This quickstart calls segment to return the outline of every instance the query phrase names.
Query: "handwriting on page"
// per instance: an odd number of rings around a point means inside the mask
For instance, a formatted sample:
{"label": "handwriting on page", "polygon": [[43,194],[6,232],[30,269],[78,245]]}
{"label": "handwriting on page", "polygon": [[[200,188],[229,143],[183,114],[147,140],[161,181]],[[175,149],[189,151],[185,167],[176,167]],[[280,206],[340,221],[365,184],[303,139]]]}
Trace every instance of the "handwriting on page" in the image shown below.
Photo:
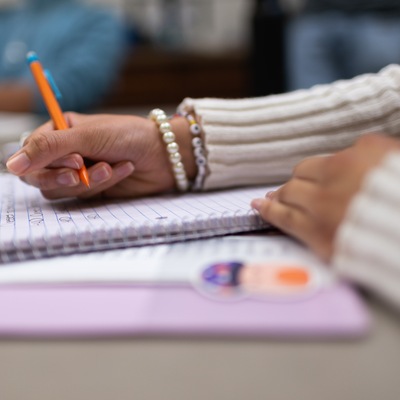
{"label": "handwriting on page", "polygon": [[34,201],[29,204],[27,208],[30,225],[37,226],[43,223],[44,223],[44,218],[41,206],[36,202]]}

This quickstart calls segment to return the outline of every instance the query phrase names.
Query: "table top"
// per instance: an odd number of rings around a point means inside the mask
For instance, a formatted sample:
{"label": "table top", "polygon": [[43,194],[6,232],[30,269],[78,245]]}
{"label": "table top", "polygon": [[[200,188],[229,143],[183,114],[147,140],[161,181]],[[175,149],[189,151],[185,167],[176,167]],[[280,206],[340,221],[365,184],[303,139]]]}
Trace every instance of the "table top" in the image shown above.
{"label": "table top", "polygon": [[373,328],[366,338],[354,340],[324,340],[320,341],[261,339],[162,339],[131,338],[108,340],[0,340],[0,376],[1,398],[5,400],[24,399],[97,399],[136,399],[190,400],[205,399],[268,399],[335,400],[339,399],[364,400],[396,400],[400,398],[400,316],[375,299],[366,299],[373,317]]}

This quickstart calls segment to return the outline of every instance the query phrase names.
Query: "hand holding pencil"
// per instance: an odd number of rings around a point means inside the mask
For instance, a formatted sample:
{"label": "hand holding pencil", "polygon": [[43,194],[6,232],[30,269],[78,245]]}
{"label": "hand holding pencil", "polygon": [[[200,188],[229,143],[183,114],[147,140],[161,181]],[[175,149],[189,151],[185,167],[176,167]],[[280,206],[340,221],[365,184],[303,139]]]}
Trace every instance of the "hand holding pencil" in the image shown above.
{"label": "hand holding pencil", "polygon": [[[33,73],[39,75],[38,86],[42,88],[43,97],[48,99],[47,106],[52,120],[32,132],[23,145],[7,162],[8,171],[20,177],[25,182],[40,189],[43,195],[49,199],[54,199],[71,197],[88,198],[100,195],[104,197],[139,197],[169,191],[175,187],[175,183],[170,161],[156,124],[148,118],[130,115],[84,115],[72,112],[63,114],[47,79],[43,79],[44,73],[35,54],[30,54],[29,62]],[[170,123],[178,141],[189,179],[193,179],[196,173],[196,165],[193,155],[191,136],[186,118],[177,116]],[[90,161],[90,167],[86,170],[83,157]],[[80,183],[90,180],[90,188]],[[85,171],[87,179],[80,172]],[[63,130],[61,135],[59,129]]]}
{"label": "hand holding pencil", "polygon": [[[27,60],[33,76],[40,92],[49,114],[57,130],[64,130],[69,128],[59,104],[57,100],[53,89],[40,62],[36,53],[30,51],[27,55]],[[88,173],[86,167],[83,165],[79,170],[80,180],[88,187],[90,187]]]}
{"label": "hand holding pencil", "polygon": [[[132,115],[123,115],[101,114],[85,115],[67,111],[64,115],[70,127],[61,133],[55,129],[51,120],[32,132],[23,145],[7,162],[8,171],[20,177],[23,181],[40,189],[45,198],[52,199],[79,197],[77,198],[108,197],[119,198],[148,196],[172,190],[176,187],[170,161],[156,124],[148,118]],[[193,154],[189,125],[185,117],[176,117],[171,122],[172,128],[176,136],[189,179],[196,177],[196,165]],[[90,189],[80,183],[77,171],[83,164],[83,157],[91,162],[87,169],[90,179]]]}

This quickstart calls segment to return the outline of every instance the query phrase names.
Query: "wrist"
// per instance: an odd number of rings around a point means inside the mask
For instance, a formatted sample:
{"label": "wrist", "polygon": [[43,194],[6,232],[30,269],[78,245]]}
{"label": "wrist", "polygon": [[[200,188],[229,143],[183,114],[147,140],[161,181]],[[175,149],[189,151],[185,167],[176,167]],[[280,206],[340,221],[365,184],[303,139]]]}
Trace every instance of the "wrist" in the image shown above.
{"label": "wrist", "polygon": [[[173,127],[165,112],[158,108],[154,108],[149,115],[149,119],[155,122],[162,137],[163,142],[166,144],[166,150],[169,155],[169,159],[173,173],[177,189],[181,192],[185,192],[190,188],[190,184],[185,166],[183,162],[182,151],[178,143],[176,136],[176,132],[173,131]],[[178,127],[180,137],[183,138],[184,136],[180,134],[181,130]],[[185,151],[186,158],[188,156]],[[190,160],[186,159],[187,163]]]}
{"label": "wrist", "polygon": [[182,163],[184,164],[186,173],[189,181],[193,181],[195,179],[197,172],[197,168],[193,152],[192,145],[192,137],[189,125],[185,117],[178,116],[171,119],[170,122],[173,131],[176,137],[176,140],[179,146],[182,159]]}

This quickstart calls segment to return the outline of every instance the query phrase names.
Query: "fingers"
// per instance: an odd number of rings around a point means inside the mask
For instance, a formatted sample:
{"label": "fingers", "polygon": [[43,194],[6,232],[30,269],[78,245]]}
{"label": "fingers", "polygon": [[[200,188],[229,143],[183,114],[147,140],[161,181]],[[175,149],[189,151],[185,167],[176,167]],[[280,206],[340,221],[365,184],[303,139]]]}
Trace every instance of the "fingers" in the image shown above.
{"label": "fingers", "polygon": [[289,234],[299,238],[299,230],[303,231],[311,228],[309,219],[303,210],[292,206],[283,204],[277,201],[266,199],[256,199],[251,202],[251,206],[258,211],[263,219],[280,229]]}
{"label": "fingers", "polygon": [[71,154],[52,163],[48,167],[51,169],[41,169],[25,176],[21,177],[22,180],[31,185],[39,188],[42,190],[52,190],[60,186],[65,186],[69,187],[79,185],[79,177],[78,170],[83,166],[83,160],[81,156],[77,154]]}
{"label": "fingers", "polygon": [[76,196],[83,199],[94,197],[105,192],[108,189],[113,188],[120,182],[132,174],[134,170],[134,165],[129,161],[123,161],[113,166],[110,177],[107,175],[103,181],[102,177],[104,173],[103,171],[98,171],[98,176],[93,175],[95,179],[99,179],[98,181],[96,180],[93,186],[91,181],[91,186],[89,190],[85,190],[80,194]]}
{"label": "fingers", "polygon": [[45,133],[41,132],[35,134],[35,140],[28,139],[23,147],[11,157],[7,160],[7,167],[10,172],[19,176],[47,166],[55,161],[64,157],[71,153],[75,153],[79,147],[79,135],[74,134],[74,138],[67,134],[67,130],[62,133],[56,131],[52,131]]}
{"label": "fingers", "polygon": [[327,238],[320,232],[318,222],[302,209],[273,200],[268,199],[256,199],[252,201],[251,206],[259,212],[262,218],[289,235],[299,240],[312,249],[319,256],[325,260],[329,260],[332,253],[332,242],[331,238]]}
{"label": "fingers", "polygon": [[78,171],[71,169],[65,168],[61,168],[56,170],[41,170],[20,178],[26,183],[39,188],[43,191],[51,191],[56,190],[61,187],[77,187],[80,183]]}
{"label": "fingers", "polygon": [[79,170],[84,164],[83,157],[78,154],[70,154],[58,160],[56,160],[47,167],[52,168],[62,168],[62,167]]}
{"label": "fingers", "polygon": [[[76,155],[70,159],[64,159],[67,156],[73,154],[80,154],[84,155],[89,153],[94,141],[91,140],[92,130],[83,134],[80,132],[79,127],[63,130],[62,132],[53,130],[53,123],[50,121],[39,128],[26,139],[22,148],[7,160],[7,167],[10,172],[16,175],[21,176],[48,166],[56,162],[56,166],[65,165],[55,160],[75,160],[81,163]],[[71,113],[68,118],[78,120],[84,117]],[[97,142],[101,139],[97,137]]]}
{"label": "fingers", "polygon": [[318,204],[323,201],[322,196],[323,192],[318,185],[311,181],[294,178],[287,183],[275,191],[267,194],[267,198],[271,200],[278,201],[283,204],[301,209],[308,214],[312,214]]}
{"label": "fingers", "polygon": [[124,161],[111,166],[104,162],[97,163],[88,169],[90,184],[89,189],[80,181],[78,171],[66,168],[56,169],[43,169],[28,175],[22,178],[27,183],[40,189],[45,198],[54,199],[70,197],[90,198],[115,185],[122,180],[131,175],[134,170],[133,164],[129,161]]}

